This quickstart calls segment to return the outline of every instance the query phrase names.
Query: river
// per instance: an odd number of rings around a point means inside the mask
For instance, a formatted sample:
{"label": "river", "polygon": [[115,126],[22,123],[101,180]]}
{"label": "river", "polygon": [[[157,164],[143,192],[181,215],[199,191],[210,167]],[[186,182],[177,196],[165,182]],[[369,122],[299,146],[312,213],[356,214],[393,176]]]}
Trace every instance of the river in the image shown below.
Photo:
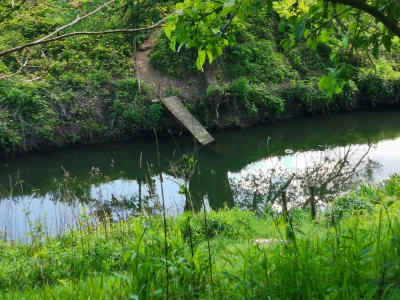
{"label": "river", "polygon": [[[238,206],[244,209],[263,210],[266,204],[278,203],[280,193],[283,188],[287,190],[291,206],[301,206],[307,198],[310,185],[316,187],[318,200],[321,206],[332,197],[353,187],[361,181],[380,182],[392,173],[400,171],[400,111],[361,112],[348,114],[338,114],[321,117],[307,117],[239,130],[224,131],[212,133],[217,142],[214,146],[196,148],[192,137],[188,135],[159,137],[160,153],[160,168],[158,163],[155,137],[144,137],[132,140],[70,148],[54,151],[0,159],[0,237],[6,235],[10,239],[25,237],[35,224],[44,224],[49,233],[59,233],[74,226],[78,216],[106,211],[114,218],[122,218],[141,209],[153,214],[158,212],[162,202],[159,170],[162,169],[164,198],[168,214],[182,213],[185,209],[200,210],[203,198],[207,208],[218,209],[224,206]],[[195,169],[191,169],[185,155],[195,159]]]}

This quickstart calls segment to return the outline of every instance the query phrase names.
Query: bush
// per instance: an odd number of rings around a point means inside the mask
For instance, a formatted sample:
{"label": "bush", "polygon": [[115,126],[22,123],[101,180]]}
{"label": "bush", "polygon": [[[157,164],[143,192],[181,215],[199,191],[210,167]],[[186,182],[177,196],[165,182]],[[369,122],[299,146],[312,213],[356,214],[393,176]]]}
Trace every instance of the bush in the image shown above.
{"label": "bush", "polygon": [[341,93],[336,96],[336,100],[338,101],[340,106],[343,110],[348,111],[354,110],[357,104],[359,91],[357,86],[354,81],[350,80],[345,84],[345,85]]}
{"label": "bush", "polygon": [[314,114],[320,113],[325,114],[330,112],[330,107],[332,100],[328,98],[328,97],[323,91],[319,90],[315,81],[314,80],[310,81],[303,80],[301,81],[296,81],[294,86],[294,90],[293,92],[295,99],[299,104],[307,113]]}
{"label": "bush", "polygon": [[[217,212],[212,210],[207,213],[207,220],[208,228],[207,226],[208,236],[212,238],[220,236],[228,237],[247,236],[252,234],[252,230],[255,226],[254,222],[256,217],[253,212],[247,211],[243,211],[236,207],[231,209],[225,207]],[[203,213],[199,213],[190,215],[190,223],[192,232],[192,236],[196,239],[205,239],[206,225]],[[181,228],[187,228],[186,224],[187,220],[187,214],[181,216]],[[184,235],[189,237],[189,232],[185,230]]]}
{"label": "bush", "polygon": [[120,124],[121,127],[128,125],[132,126],[135,130],[136,129],[147,122],[145,111],[146,109],[144,105],[142,100],[138,96],[138,85],[136,79],[123,79],[125,80],[120,80],[115,83],[116,86],[115,91],[114,113],[116,117],[121,117]]}
{"label": "bush", "polygon": [[362,98],[362,102],[369,106],[377,106],[390,103],[393,99],[394,93],[393,86],[393,82],[377,75],[373,74],[367,74],[365,75],[361,75],[358,81],[358,86]]}
{"label": "bush", "polygon": [[[268,81],[274,83],[281,82],[286,78],[293,78],[293,72],[288,64],[286,63],[282,54],[274,50],[274,43],[269,40],[256,39],[252,36],[244,33],[242,39],[244,42],[233,47],[225,54],[227,72],[230,77],[235,78],[242,76],[246,76],[251,82],[259,83]],[[241,40],[240,36],[236,39]]]}
{"label": "bush", "polygon": [[267,116],[274,120],[282,114],[284,110],[284,100],[280,97],[273,94],[272,92],[268,91],[264,85],[253,85],[248,93],[248,102],[253,103],[262,114],[263,116]]}
{"label": "bush", "polygon": [[13,122],[10,115],[8,111],[0,110],[0,146],[8,152],[11,151],[15,151],[19,147],[22,142],[22,138],[19,130],[19,126]]}
{"label": "bush", "polygon": [[248,79],[243,77],[240,77],[232,82],[230,88],[230,92],[235,95],[244,100],[247,101],[249,91],[251,90],[250,84]]}
{"label": "bush", "polygon": [[150,104],[149,110],[150,116],[152,121],[153,127],[158,128],[160,124],[161,119],[163,114],[164,106],[160,103],[155,103],[151,105]]}
{"label": "bush", "polygon": [[226,85],[221,87],[210,87],[207,91],[207,97],[202,105],[208,113],[211,109],[212,110],[222,102],[231,99],[235,99],[246,108],[247,112],[253,119],[253,121],[257,122],[267,117],[271,120],[275,120],[283,113],[284,107],[284,101],[281,97],[277,96],[275,91],[267,89],[265,85],[261,84],[251,84],[247,78],[242,77],[233,81],[230,85]]}
{"label": "bush", "polygon": [[339,221],[343,218],[349,216],[355,212],[362,213],[364,212],[369,213],[373,213],[374,206],[371,202],[355,194],[350,194],[336,198],[332,204],[332,209],[330,215],[334,218],[335,222]]}
{"label": "bush", "polygon": [[391,175],[389,180],[385,183],[385,190],[388,196],[392,196],[400,198],[400,174],[398,173],[396,173]]}

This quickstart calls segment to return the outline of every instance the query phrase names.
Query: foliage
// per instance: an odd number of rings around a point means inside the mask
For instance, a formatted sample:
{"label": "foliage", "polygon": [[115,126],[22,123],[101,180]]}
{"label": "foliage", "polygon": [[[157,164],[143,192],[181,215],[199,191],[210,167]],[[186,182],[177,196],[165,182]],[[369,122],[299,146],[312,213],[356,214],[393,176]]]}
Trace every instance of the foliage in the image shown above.
{"label": "foliage", "polygon": [[240,76],[245,76],[255,83],[266,82],[278,83],[291,78],[295,76],[281,53],[275,51],[273,41],[264,39],[258,39],[252,35],[241,32],[238,36],[238,44],[230,48],[225,55],[227,72],[231,78],[236,78]]}
{"label": "foliage", "polygon": [[[176,6],[177,1],[135,1],[116,0],[113,4],[61,32],[104,30],[147,26],[158,21],[167,14],[177,9],[183,9],[183,13],[170,18],[163,35],[158,35],[157,44],[150,57],[153,66],[173,77],[185,79],[187,75],[197,75],[198,65],[207,61],[215,63],[220,87],[198,96],[202,100],[183,99],[187,107],[198,117],[221,128],[228,126],[243,126],[295,116],[304,112],[314,114],[343,110],[349,111],[359,107],[385,107],[397,104],[400,100],[400,74],[398,70],[400,42],[378,24],[368,27],[368,16],[342,4],[321,6],[321,1],[290,1],[267,3],[246,0],[234,1],[186,1]],[[168,114],[163,114],[160,106],[150,102],[150,95],[154,95],[152,88],[143,83],[141,92],[127,89],[122,83],[136,78],[132,49],[146,39],[150,32],[96,36],[79,36],[33,47],[0,58],[0,82],[0,135],[1,153],[27,152],[55,148],[73,144],[113,139],[153,128],[164,128],[166,124],[173,125]],[[0,13],[0,51],[40,38],[99,6],[101,1],[79,1],[59,2],[51,0],[44,2],[24,3],[13,12],[10,6],[4,5]],[[327,98],[317,89],[317,85],[331,92]],[[317,18],[330,23],[319,28]],[[331,73],[327,78],[319,80],[326,70]],[[348,33],[343,38],[344,26],[348,28]],[[382,51],[390,45],[392,52]],[[244,90],[237,86],[241,79]]]}
{"label": "foliage", "polygon": [[[188,238],[190,234],[192,235],[192,239],[198,241],[205,241],[205,232],[207,231],[209,237],[214,238],[223,237],[230,238],[234,238],[238,236],[256,236],[257,232],[255,229],[258,225],[253,222],[257,222],[257,219],[252,211],[243,211],[238,208],[230,209],[226,207],[217,212],[212,210],[207,213],[207,223],[205,222],[204,213],[194,214],[190,214],[191,233],[189,233],[187,229],[183,232],[184,236]],[[187,224],[187,214],[180,216],[181,224]]]}
{"label": "foliage", "polygon": [[367,97],[363,101],[372,106],[382,106],[399,102],[398,91],[400,91],[400,79],[391,79],[382,77],[369,72],[365,74],[361,73],[359,76],[358,83],[359,89],[362,94]]}
{"label": "foliage", "polygon": [[196,67],[194,63],[195,59],[195,52],[189,50],[187,51],[182,50],[180,53],[175,53],[170,49],[168,39],[164,36],[160,36],[158,40],[155,48],[152,52],[150,56],[150,60],[153,67],[162,71],[163,71],[172,77],[181,77],[188,72],[196,72]]}
{"label": "foliage", "polygon": [[400,175],[397,173],[391,175],[389,180],[385,182],[385,189],[386,193],[390,196],[394,196],[395,197],[400,198]]}
{"label": "foliage", "polygon": [[358,195],[348,195],[337,198],[332,205],[332,209],[329,213],[333,221],[337,221],[348,215],[355,213],[361,213],[363,212],[368,213],[372,213],[374,207],[373,203],[367,201]]}
{"label": "foliage", "polygon": [[152,123],[154,126],[154,128],[158,128],[159,125],[163,116],[164,107],[162,104],[158,103],[153,103],[155,104],[150,105],[149,109],[149,113],[152,121]]}
{"label": "foliage", "polygon": [[329,104],[330,100],[325,94],[318,89],[314,81],[296,81],[294,87],[294,92],[296,96],[296,100],[300,102],[302,107],[309,113],[315,114],[318,113],[325,113],[329,112]]}
{"label": "foliage", "polygon": [[140,126],[146,122],[144,111],[144,106],[141,98],[139,98],[139,91],[138,84],[136,79],[127,79],[125,80],[121,80],[116,82],[116,93],[115,91],[116,98],[114,104],[114,112],[115,116],[122,115],[121,123],[123,124],[127,123],[133,126]]}
{"label": "foliage", "polygon": [[0,111],[0,145],[1,145],[3,149],[15,150],[21,142],[21,138],[18,125],[14,124],[13,120],[11,118],[10,114],[6,111]]}
{"label": "foliage", "polygon": [[[341,92],[348,77],[352,75],[354,70],[349,64],[353,51],[360,51],[371,52],[376,59],[379,55],[379,48],[391,49],[394,35],[400,36],[400,28],[396,25],[398,20],[397,7],[395,2],[390,2],[386,5],[371,1],[366,4],[361,1],[316,1],[312,2],[306,0],[302,1],[266,1],[267,11],[275,10],[282,16],[277,28],[281,32],[289,32],[289,35],[282,39],[281,44],[286,50],[290,50],[296,42],[306,38],[306,47],[316,50],[319,43],[329,43],[333,49],[330,58],[334,67],[327,69],[326,75],[319,81],[319,88],[326,90],[330,98]],[[260,1],[250,1],[246,0],[234,1],[227,0],[223,2],[186,0],[175,7],[183,13],[171,18],[165,29],[165,33],[171,41],[171,48],[175,50],[177,44],[179,44],[179,49],[183,47],[198,49],[197,63],[198,69],[202,69],[207,56],[210,63],[223,54],[223,49],[236,43],[236,33],[241,24],[245,23],[247,15],[257,12],[264,3]],[[372,22],[376,26],[371,26]]]}
{"label": "foliage", "polygon": [[283,113],[284,107],[284,100],[278,96],[275,96],[272,91],[268,91],[265,85],[261,84],[251,84],[247,78],[243,77],[234,80],[231,84],[221,87],[211,87],[207,90],[207,94],[205,101],[212,109],[225,102],[229,105],[234,102],[245,107],[249,116],[256,122],[263,119],[274,120],[278,118]]}

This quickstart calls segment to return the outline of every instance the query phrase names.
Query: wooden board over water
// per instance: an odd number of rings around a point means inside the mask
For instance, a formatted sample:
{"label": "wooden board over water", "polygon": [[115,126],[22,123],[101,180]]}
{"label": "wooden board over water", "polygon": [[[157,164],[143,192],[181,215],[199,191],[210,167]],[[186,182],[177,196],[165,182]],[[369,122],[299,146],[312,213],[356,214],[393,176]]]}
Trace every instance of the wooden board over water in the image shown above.
{"label": "wooden board over water", "polygon": [[162,98],[162,101],[164,104],[174,115],[195,137],[202,145],[206,145],[215,141],[214,139],[199,122],[188,110],[181,102],[176,96],[166,98]]}

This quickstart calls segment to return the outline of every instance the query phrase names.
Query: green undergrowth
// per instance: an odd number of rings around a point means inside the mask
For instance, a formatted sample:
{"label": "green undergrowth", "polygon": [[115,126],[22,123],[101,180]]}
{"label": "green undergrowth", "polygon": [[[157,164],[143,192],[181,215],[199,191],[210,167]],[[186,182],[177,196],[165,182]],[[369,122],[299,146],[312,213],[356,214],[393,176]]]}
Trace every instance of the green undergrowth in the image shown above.
{"label": "green undergrowth", "polygon": [[[189,105],[196,114],[205,124],[216,127],[233,126],[246,126],[309,114],[327,114],[340,111],[352,111],[358,108],[380,108],[398,106],[400,102],[400,74],[397,67],[399,44],[394,46],[396,50],[386,55],[382,54],[379,60],[371,61],[365,54],[360,54],[351,61],[354,71],[341,93],[330,98],[319,87],[319,80],[333,65],[330,57],[333,45],[329,44],[319,45],[315,51],[307,48],[305,42],[298,42],[288,49],[282,47],[281,42],[286,36],[277,30],[279,17],[263,9],[249,18],[247,23],[237,29],[235,45],[226,49],[222,56],[213,65],[219,85],[210,87],[205,95],[198,101]],[[160,35],[156,47],[151,55],[153,67],[162,71],[172,77],[181,78],[184,82],[187,77],[196,73],[195,58],[196,50],[183,48],[176,52],[171,51],[169,41],[164,35]]]}
{"label": "green undergrowth", "polygon": [[[337,299],[397,299],[400,295],[400,225],[398,221],[400,213],[399,175],[394,175],[381,186],[363,185],[353,192],[335,199],[330,208],[320,211],[315,221],[311,219],[309,209],[297,209],[290,211],[291,225],[287,225],[282,215],[262,214],[226,208],[217,212],[209,210],[208,214],[187,212],[181,215],[167,218],[167,228],[168,276],[165,267],[165,249],[163,217],[142,215],[115,223],[95,223],[84,211],[77,219],[77,227],[62,235],[55,237],[48,237],[41,226],[32,226],[29,243],[0,241],[0,299],[129,299],[164,299],[168,296],[172,299]],[[263,244],[255,244],[256,239],[268,240]]]}
{"label": "green undergrowth", "polygon": [[[137,86],[133,55],[133,43],[139,48],[152,32],[132,34],[121,34],[101,36],[79,36],[30,48],[14,55],[3,56],[0,62],[0,75],[7,77],[0,80],[0,155],[53,149],[76,144],[82,144],[131,137],[154,128],[159,129],[181,130],[179,123],[157,103],[152,103],[156,87],[142,82],[140,93]],[[400,73],[398,69],[399,42],[393,42],[392,54],[381,54],[379,59],[370,60],[361,51],[354,59],[354,73],[341,94],[329,99],[318,87],[318,81],[327,69],[331,67],[331,44],[319,45],[315,51],[307,49],[305,41],[300,41],[286,50],[280,45],[286,34],[278,31],[279,16],[269,14],[264,7],[237,28],[236,45],[226,49],[221,58],[212,63],[219,86],[208,90],[203,86],[186,99],[182,99],[190,111],[207,126],[217,128],[240,127],[294,117],[304,114],[326,114],[336,111],[350,111],[360,107],[365,108],[391,107],[400,103]],[[14,15],[0,24],[0,50],[4,50],[36,39],[75,19],[76,15],[93,10],[100,1],[66,2],[53,5],[46,3],[37,2],[24,6]],[[144,27],[157,22],[173,10],[176,1],[151,1],[134,2],[120,1],[69,29],[85,31],[140,27]],[[168,77],[180,78],[182,86],[189,86],[200,81],[204,74],[196,69],[196,50],[183,47],[176,52],[171,50],[169,41],[162,32],[158,36],[157,43],[150,56],[150,60],[154,68],[162,71]],[[171,87],[179,95],[180,87]],[[25,60],[28,65],[21,69]]]}

